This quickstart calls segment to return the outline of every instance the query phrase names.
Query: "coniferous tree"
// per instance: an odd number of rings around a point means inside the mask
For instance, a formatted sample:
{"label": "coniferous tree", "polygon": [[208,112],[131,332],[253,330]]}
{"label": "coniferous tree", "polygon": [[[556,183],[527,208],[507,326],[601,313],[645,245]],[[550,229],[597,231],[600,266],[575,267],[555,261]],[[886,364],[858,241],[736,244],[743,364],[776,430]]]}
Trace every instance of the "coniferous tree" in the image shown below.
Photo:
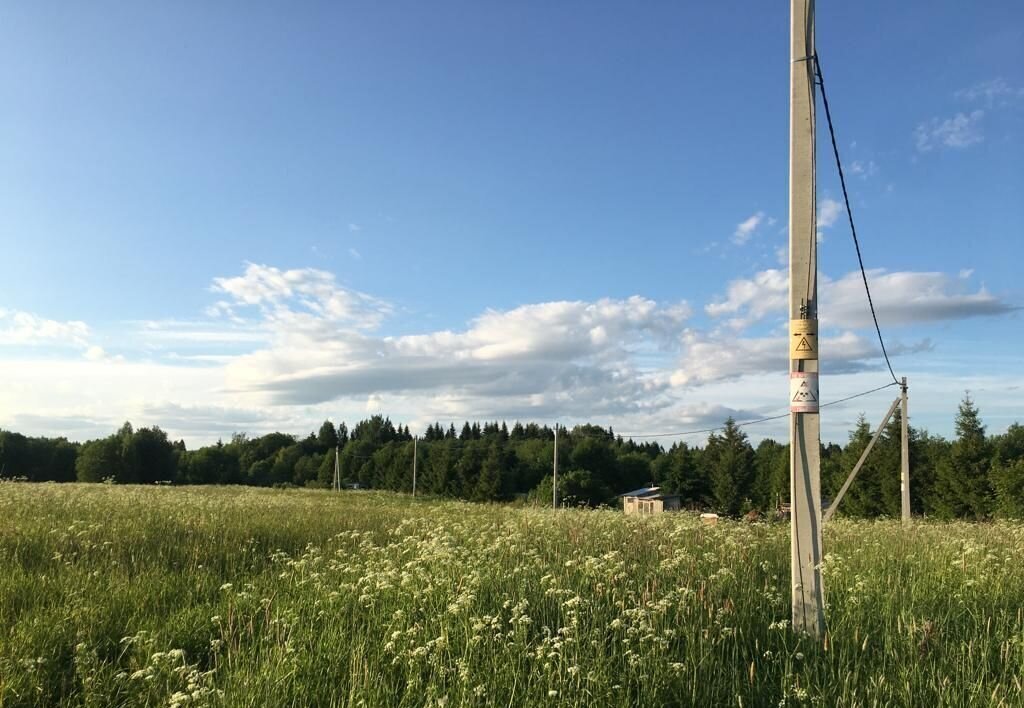
{"label": "coniferous tree", "polygon": [[472,499],[476,501],[492,501],[498,499],[501,489],[501,479],[503,464],[501,452],[498,444],[492,444],[489,449],[481,465],[479,476],[473,490]]}
{"label": "coniferous tree", "polygon": [[669,451],[657,457],[651,465],[653,481],[658,485],[664,487],[667,492],[680,495],[680,501],[685,507],[703,504],[709,493],[705,478],[701,473],[693,451],[683,442],[673,444]]}
{"label": "coniferous tree", "polygon": [[[870,516],[880,512],[879,500],[881,495],[879,461],[874,449],[865,460],[852,484],[841,502],[841,506],[837,510],[846,515],[857,516]],[[829,486],[825,491],[825,496],[834,501],[840,489],[856,465],[873,436],[873,432],[866,418],[862,414],[858,416],[855,428],[850,433],[848,442],[840,456],[840,474],[829,480]]]}
{"label": "coniferous tree", "polygon": [[951,447],[949,457],[940,462],[936,470],[935,504],[937,513],[944,518],[963,517],[984,518],[990,514],[992,509],[992,493],[989,478],[989,469],[991,458],[991,450],[985,435],[985,427],[981,422],[978,409],[969,395],[965,394],[960,404],[955,425],[957,436]]}
{"label": "coniferous tree", "polygon": [[720,435],[712,434],[709,438],[705,454],[711,493],[714,506],[719,512],[731,515],[737,515],[745,503],[749,503],[750,485],[753,468],[753,451],[744,432],[737,426],[733,417],[728,417]]}
{"label": "coniferous tree", "polygon": [[[788,447],[770,439],[764,439],[757,446],[754,456],[754,480],[751,486],[751,497],[755,507],[764,512],[775,510],[779,504],[789,500],[789,460]],[[822,474],[822,489],[827,489],[826,483],[827,475]]]}

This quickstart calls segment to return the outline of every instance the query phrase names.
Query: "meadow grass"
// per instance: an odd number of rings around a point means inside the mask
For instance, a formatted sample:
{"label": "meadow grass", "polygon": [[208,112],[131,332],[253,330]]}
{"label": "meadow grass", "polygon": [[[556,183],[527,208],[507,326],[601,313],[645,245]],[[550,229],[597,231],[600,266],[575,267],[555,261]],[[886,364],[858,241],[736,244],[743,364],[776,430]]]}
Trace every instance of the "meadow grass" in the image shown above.
{"label": "meadow grass", "polygon": [[1024,524],[918,523],[906,531],[895,522],[833,521],[825,533],[829,636],[824,644],[796,636],[789,627],[789,527],[784,524],[725,522],[708,528],[687,513],[639,519],[615,511],[547,510],[417,499],[385,493],[210,487],[135,487],[6,483],[0,494],[0,706],[74,705],[95,706],[289,706],[638,705],[765,706],[1024,705]]}

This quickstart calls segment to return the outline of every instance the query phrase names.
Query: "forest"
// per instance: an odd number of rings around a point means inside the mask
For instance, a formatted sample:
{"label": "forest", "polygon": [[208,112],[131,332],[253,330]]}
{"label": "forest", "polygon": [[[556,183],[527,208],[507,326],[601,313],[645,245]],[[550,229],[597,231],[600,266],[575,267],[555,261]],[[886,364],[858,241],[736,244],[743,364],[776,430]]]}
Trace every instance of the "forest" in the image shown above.
{"label": "forest", "polygon": [[[110,436],[82,443],[59,438],[31,437],[0,429],[0,478],[36,482],[102,482],[122,484],[240,484],[264,486],[332,487],[336,454],[343,486],[411,492],[414,443],[409,429],[379,414],[349,427],[325,421],[318,431],[303,438],[278,432],[256,437],[236,433],[229,441],[189,450],[183,441],[172,441],[160,427],[135,428],[128,422]],[[755,511],[769,513],[788,501],[789,446],[767,438],[753,446],[743,428],[730,419],[701,446],[677,442],[666,448],[657,442],[624,439],[608,429],[589,424],[558,430],[559,498],[563,505],[616,504],[616,495],[652,483],[681,495],[684,507],[735,516]],[[955,439],[947,440],[910,426],[911,498],[913,513],[943,519],[1024,518],[1024,427],[1016,422],[1000,435],[988,435],[975,402],[965,395],[955,418]],[[417,442],[417,493],[482,502],[523,500],[550,505],[555,430],[532,423],[464,423],[461,428],[431,424]],[[857,517],[900,516],[900,420],[896,412],[844,499],[839,513]],[[826,501],[834,496],[872,437],[872,429],[862,415],[845,445],[828,444],[821,447],[822,490]]]}

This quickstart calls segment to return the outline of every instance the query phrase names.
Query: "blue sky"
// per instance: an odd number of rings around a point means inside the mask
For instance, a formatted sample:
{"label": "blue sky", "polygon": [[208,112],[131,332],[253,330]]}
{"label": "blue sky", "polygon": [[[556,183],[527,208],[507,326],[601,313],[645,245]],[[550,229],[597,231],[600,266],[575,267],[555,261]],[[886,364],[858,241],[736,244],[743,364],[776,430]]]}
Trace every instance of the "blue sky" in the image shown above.
{"label": "blue sky", "polygon": [[[161,426],[194,445],[237,430],[305,432],[326,417],[350,421],[380,411],[420,428],[434,419],[499,418],[611,424],[623,432],[666,432],[774,413],[785,409],[784,272],[788,145],[788,10],[785,3],[262,3],[31,3],[7,3],[0,12],[0,274],[0,425],[35,434],[100,435],[124,420]],[[1022,418],[1020,263],[1024,245],[1024,11],[1018,3],[823,3],[818,4],[818,41],[863,246],[896,371],[911,378],[913,423],[949,436],[957,401],[970,388],[993,432]],[[887,382],[868,323],[853,248],[838,207],[839,189],[822,129],[819,156],[824,399],[840,397]],[[880,418],[890,392],[831,409],[823,419],[824,437],[841,441],[860,410]],[[784,423],[747,429],[753,437],[786,435]]]}

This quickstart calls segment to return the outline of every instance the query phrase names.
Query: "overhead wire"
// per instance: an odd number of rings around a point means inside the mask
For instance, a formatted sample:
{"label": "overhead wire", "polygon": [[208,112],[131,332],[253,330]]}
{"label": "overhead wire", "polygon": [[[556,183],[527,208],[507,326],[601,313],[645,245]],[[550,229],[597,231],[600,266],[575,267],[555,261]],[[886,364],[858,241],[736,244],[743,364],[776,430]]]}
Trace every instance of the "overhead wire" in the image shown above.
{"label": "overhead wire", "polygon": [[858,237],[853,217],[844,173],[839,153],[826,91],[824,78],[817,53],[812,56],[817,77],[816,83],[821,89],[822,102],[825,112],[834,156],[837,168],[846,211],[867,298],[874,325],[885,361],[894,384],[899,385],[899,381],[893,370],[881,331],[869,286]]}
{"label": "overhead wire", "polygon": [[[641,438],[668,437],[680,437],[697,434],[716,432],[725,428],[725,425],[715,427],[695,430],[646,434],[621,434],[621,436],[628,439]],[[821,404],[820,408],[836,405],[889,388],[897,384],[892,382],[881,386],[833,401]],[[766,417],[734,423],[735,427],[743,427],[785,418],[791,415],[787,412]]]}

